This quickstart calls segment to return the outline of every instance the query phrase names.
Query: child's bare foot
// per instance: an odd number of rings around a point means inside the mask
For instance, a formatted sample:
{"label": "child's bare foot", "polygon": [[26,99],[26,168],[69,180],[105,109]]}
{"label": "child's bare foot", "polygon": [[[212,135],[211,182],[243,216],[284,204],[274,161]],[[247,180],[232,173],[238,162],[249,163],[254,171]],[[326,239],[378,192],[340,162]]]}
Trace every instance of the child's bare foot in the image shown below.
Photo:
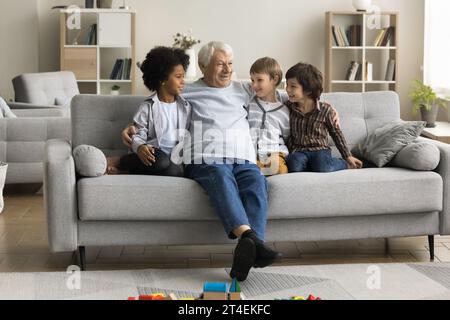
{"label": "child's bare foot", "polygon": [[116,175],[126,173],[118,169],[120,162],[120,157],[108,157],[107,160],[107,168],[105,174],[108,175]]}

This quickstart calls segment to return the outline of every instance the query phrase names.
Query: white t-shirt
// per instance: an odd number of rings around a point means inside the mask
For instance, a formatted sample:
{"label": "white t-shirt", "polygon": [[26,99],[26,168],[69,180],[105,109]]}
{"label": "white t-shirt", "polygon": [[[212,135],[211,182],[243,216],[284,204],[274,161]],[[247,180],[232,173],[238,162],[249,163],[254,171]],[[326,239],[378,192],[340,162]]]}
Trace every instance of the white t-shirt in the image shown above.
{"label": "white t-shirt", "polygon": [[178,115],[178,109],[177,102],[170,103],[166,103],[161,101],[159,106],[160,108],[160,115],[161,119],[157,119],[161,125],[162,129],[162,134],[159,148],[167,154],[170,155],[177,142]]}

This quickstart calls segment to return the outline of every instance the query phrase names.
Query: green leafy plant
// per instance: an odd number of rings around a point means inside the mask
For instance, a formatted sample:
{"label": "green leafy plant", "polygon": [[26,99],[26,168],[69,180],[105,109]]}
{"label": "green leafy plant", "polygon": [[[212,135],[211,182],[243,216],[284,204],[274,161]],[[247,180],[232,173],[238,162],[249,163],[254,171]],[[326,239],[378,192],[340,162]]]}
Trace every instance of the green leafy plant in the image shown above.
{"label": "green leafy plant", "polygon": [[201,43],[201,41],[195,38],[190,35],[186,35],[182,33],[177,33],[177,34],[173,36],[174,40],[173,47],[183,49],[181,50],[186,50],[191,48],[195,45]]}
{"label": "green leafy plant", "polygon": [[120,90],[120,86],[116,85],[115,85],[111,87],[111,90],[116,91]]}
{"label": "green leafy plant", "polygon": [[410,94],[413,104],[413,112],[415,113],[422,108],[425,108],[426,111],[430,111],[432,109],[433,105],[437,105],[441,107],[446,108],[446,104],[444,99],[439,98],[434,90],[430,86],[426,85],[420,80],[413,80],[412,90]]}

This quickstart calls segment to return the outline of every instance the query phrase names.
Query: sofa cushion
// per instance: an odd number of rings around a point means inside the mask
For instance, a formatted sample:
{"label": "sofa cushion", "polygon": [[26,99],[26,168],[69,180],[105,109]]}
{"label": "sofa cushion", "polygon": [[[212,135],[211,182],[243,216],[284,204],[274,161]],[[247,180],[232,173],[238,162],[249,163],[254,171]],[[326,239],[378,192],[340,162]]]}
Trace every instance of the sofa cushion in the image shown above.
{"label": "sofa cushion", "polygon": [[96,220],[195,220],[215,220],[215,212],[209,204],[209,198],[197,182],[184,178],[156,176],[107,175],[102,177],[81,179],[78,183],[78,202],[80,219],[85,221]]}
{"label": "sofa cushion", "polygon": [[393,159],[399,151],[412,142],[419,136],[424,128],[426,123],[421,121],[414,121],[406,122],[396,121],[385,125],[376,129],[368,135],[368,137],[361,142],[358,147],[353,149],[352,152],[355,156],[370,161],[379,167],[383,167]]}
{"label": "sofa cushion", "polygon": [[443,182],[441,176],[434,172],[420,172],[397,168],[369,168],[371,169],[349,170],[323,174],[311,173],[297,173],[276,176],[269,178],[269,212],[277,212],[276,218],[283,218],[287,219],[300,217],[305,218],[372,215],[383,214],[416,213],[438,211],[442,210],[443,196]]}
{"label": "sofa cushion", "polygon": [[84,177],[99,177],[105,174],[107,167],[107,160],[105,156],[101,150],[95,147],[86,145],[78,145],[73,151],[73,155],[75,166],[76,172],[80,175]]}
{"label": "sofa cushion", "polygon": [[[397,168],[376,168],[372,169],[352,170],[324,174],[310,173],[298,173],[269,177],[269,219],[285,219],[390,214],[441,211],[442,207],[443,184],[440,176],[433,172],[419,172]],[[191,221],[214,220],[218,219],[210,203],[208,196],[196,182],[183,178],[148,176],[124,176],[108,176],[80,180],[78,184],[79,209],[80,219],[84,221],[109,220],[143,221],[148,220],[160,221],[169,220]],[[426,192],[422,191],[425,184]]]}
{"label": "sofa cushion", "polygon": [[415,142],[410,144],[401,150],[396,156],[391,163],[391,165],[398,167],[411,169],[421,171],[426,171],[435,170],[439,164],[440,160],[440,152],[438,148],[434,145],[430,143],[426,142]]}

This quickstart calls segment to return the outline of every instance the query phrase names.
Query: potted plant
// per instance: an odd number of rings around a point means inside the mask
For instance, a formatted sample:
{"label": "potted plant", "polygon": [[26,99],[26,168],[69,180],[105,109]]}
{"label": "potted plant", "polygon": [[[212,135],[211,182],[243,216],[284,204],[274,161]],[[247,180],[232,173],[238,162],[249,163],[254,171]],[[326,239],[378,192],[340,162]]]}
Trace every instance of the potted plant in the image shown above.
{"label": "potted plant", "polygon": [[111,87],[111,91],[110,94],[113,95],[119,95],[120,93],[120,86],[116,85],[115,85]]}
{"label": "potted plant", "polygon": [[431,128],[436,126],[435,122],[437,118],[438,112],[440,107],[446,108],[445,100],[439,98],[434,90],[430,86],[426,85],[420,80],[414,80],[410,97],[411,96],[413,104],[413,112],[416,113],[419,109],[421,113],[422,120],[427,122],[426,127]]}
{"label": "potted plant", "polygon": [[[181,49],[185,51],[188,56],[189,54],[190,60],[188,70],[186,70],[186,78],[196,78],[196,54],[193,46],[200,43],[201,41],[195,38],[190,35],[186,35],[181,33],[177,33],[177,34],[173,36],[174,40],[173,47]],[[191,30],[188,32],[191,33]]]}

